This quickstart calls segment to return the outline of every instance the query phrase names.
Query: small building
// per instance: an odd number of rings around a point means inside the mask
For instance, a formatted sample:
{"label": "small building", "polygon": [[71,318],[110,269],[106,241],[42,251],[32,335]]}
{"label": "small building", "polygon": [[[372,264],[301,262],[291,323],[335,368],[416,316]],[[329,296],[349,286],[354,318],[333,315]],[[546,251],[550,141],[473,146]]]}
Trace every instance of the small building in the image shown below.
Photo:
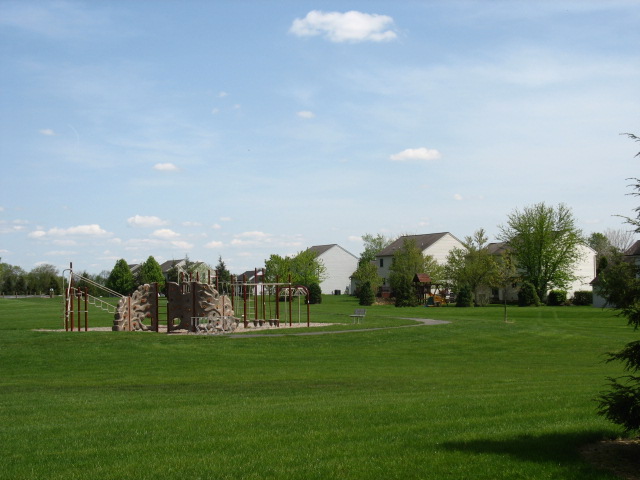
{"label": "small building", "polygon": [[[605,298],[600,295],[598,284],[598,277],[596,276],[591,283],[593,290],[593,306],[600,308],[615,308],[615,305],[608,304]],[[640,241],[637,241],[624,252],[624,261],[640,266]]]}
{"label": "small building", "polygon": [[326,269],[326,278],[320,283],[320,287],[323,294],[338,294],[349,293],[350,281],[351,276],[357,268],[358,258],[337,244],[311,246],[308,250],[316,252],[318,259]]}

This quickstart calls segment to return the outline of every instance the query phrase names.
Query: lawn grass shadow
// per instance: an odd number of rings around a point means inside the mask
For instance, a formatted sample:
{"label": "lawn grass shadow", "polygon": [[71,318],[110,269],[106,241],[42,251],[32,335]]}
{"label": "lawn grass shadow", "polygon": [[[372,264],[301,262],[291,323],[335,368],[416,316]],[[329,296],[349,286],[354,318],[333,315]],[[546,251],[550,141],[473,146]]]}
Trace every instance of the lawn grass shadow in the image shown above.
{"label": "lawn grass shadow", "polygon": [[565,479],[592,479],[615,478],[597,469],[587,462],[580,452],[581,447],[594,443],[613,436],[611,431],[597,430],[590,431],[549,433],[537,435],[531,435],[527,434],[514,437],[500,439],[492,438],[478,438],[471,440],[466,440],[447,442],[443,444],[444,449],[466,452],[471,454],[508,456],[525,463],[550,464],[564,466],[566,471]]}

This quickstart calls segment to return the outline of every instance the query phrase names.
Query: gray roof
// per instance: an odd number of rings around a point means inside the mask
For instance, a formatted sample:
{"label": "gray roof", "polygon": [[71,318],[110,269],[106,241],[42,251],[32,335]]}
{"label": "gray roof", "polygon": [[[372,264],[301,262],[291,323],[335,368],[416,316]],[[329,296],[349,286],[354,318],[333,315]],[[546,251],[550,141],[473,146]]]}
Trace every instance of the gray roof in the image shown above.
{"label": "gray roof", "polygon": [[636,256],[640,255],[640,240],[638,241],[637,241],[623,253],[626,255],[629,256]]}
{"label": "gray roof", "polygon": [[437,233],[417,235],[411,235],[401,236],[384,249],[377,253],[376,257],[385,256],[393,256],[396,251],[402,248],[405,240],[414,240],[418,248],[423,251],[435,243],[450,232],[440,232],[442,233]]}
{"label": "gray roof", "polygon": [[355,258],[358,258],[350,252],[349,252],[339,245],[337,244],[331,244],[327,245],[319,245],[310,247],[307,249],[316,252],[317,256],[319,256],[323,254],[329,250],[335,247],[336,247],[342,250]]}
{"label": "gray roof", "polygon": [[321,255],[330,249],[335,246],[337,246],[337,244],[330,244],[328,245],[321,245],[309,247],[308,250],[310,250],[316,252],[319,257]]}

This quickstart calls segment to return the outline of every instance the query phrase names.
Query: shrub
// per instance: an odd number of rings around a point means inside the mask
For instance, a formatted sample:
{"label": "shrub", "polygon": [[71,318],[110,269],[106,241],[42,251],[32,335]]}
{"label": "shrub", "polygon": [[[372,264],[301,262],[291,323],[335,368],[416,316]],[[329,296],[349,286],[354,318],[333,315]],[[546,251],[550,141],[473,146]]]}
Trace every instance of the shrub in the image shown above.
{"label": "shrub", "polygon": [[547,304],[551,306],[558,306],[565,305],[567,300],[567,292],[563,290],[551,290],[548,295]]}
{"label": "shrub", "polygon": [[536,291],[535,287],[529,282],[524,282],[521,287],[518,293],[518,306],[540,306],[540,300]]}
{"label": "shrub", "polygon": [[311,283],[308,288],[309,288],[309,300],[310,304],[318,304],[322,303],[322,300],[321,289],[318,283]]}
{"label": "shrub", "polygon": [[473,306],[473,295],[470,288],[464,285],[459,289],[456,301],[456,307],[469,307]]}
{"label": "shrub", "polygon": [[359,305],[365,306],[369,306],[373,304],[375,298],[374,293],[371,287],[371,283],[367,281],[362,285],[360,287],[358,291]]}
{"label": "shrub", "polygon": [[420,303],[415,293],[415,289],[410,279],[403,277],[399,277],[396,281],[396,286],[394,287],[395,303],[395,307],[411,307],[418,306]]}
{"label": "shrub", "polygon": [[575,291],[572,301],[573,305],[581,306],[592,305],[593,301],[593,291]]}

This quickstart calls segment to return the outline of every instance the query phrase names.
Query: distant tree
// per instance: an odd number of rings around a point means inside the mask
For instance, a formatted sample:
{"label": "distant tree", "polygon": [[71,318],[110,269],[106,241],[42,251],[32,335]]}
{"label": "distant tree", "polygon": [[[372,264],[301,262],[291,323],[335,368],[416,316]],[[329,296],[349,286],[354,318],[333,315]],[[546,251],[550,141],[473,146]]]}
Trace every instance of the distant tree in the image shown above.
{"label": "distant tree", "polygon": [[[604,416],[611,421],[622,426],[628,432],[640,432],[640,377],[638,373],[640,369],[640,340],[629,342],[621,351],[610,353],[608,361],[621,361],[629,375],[618,378],[609,378],[610,386],[610,391],[601,393],[599,397],[598,413]],[[617,253],[612,261],[601,273],[599,277],[599,287],[601,293],[611,305],[619,309],[620,313],[636,331],[640,325],[640,268],[635,264],[626,261],[621,254]],[[640,207],[635,207],[636,218],[624,217],[627,223],[634,227],[636,233],[640,233]],[[640,179],[633,178],[633,196],[640,196]],[[632,134],[625,134],[636,142],[640,142],[640,138]]]}
{"label": "distant tree", "polygon": [[369,306],[373,304],[375,299],[375,295],[370,283],[366,281],[359,286],[358,293],[359,305],[365,306]]}
{"label": "distant tree", "polygon": [[364,234],[361,238],[364,245],[364,249],[359,258],[359,263],[368,263],[375,260],[378,253],[392,243],[395,239],[379,234],[374,235],[372,234]]}
{"label": "distant tree", "polygon": [[473,294],[471,288],[467,285],[463,284],[459,286],[458,293],[456,299],[456,307],[473,307]]}
{"label": "distant tree", "polygon": [[138,275],[138,283],[139,285],[158,283],[158,289],[160,290],[164,289],[165,279],[160,265],[153,256],[149,256],[148,258],[140,267]]}
{"label": "distant tree", "polygon": [[0,290],[6,294],[25,294],[27,289],[26,272],[20,267],[4,263],[3,266],[3,281]]}
{"label": "distant tree", "polygon": [[123,295],[129,295],[132,293],[135,284],[133,276],[127,263],[123,258],[117,261],[108,278],[106,286],[110,289],[115,291]]}
{"label": "distant tree", "polygon": [[606,229],[604,234],[608,241],[611,247],[613,247],[616,251],[620,252],[624,252],[631,247],[634,242],[634,231],[626,229]]}
{"label": "distant tree", "polygon": [[231,273],[227,268],[221,256],[219,256],[218,263],[215,268],[216,276],[220,284],[227,283],[231,282]]}
{"label": "distant tree", "polygon": [[393,240],[381,234],[374,235],[372,234],[363,234],[362,238],[364,245],[364,249],[358,260],[358,266],[353,275],[358,291],[367,281],[371,289],[375,294],[383,283],[383,279],[378,274],[378,269],[375,263],[376,256],[379,252],[390,244]]}
{"label": "distant tree", "polygon": [[507,296],[509,291],[520,279],[516,266],[510,251],[506,250],[496,259],[494,281],[493,286],[502,290],[504,315],[504,322],[508,323],[507,300]]}
{"label": "distant tree", "polygon": [[283,257],[273,253],[269,258],[265,260],[265,281],[268,283],[282,282],[283,283],[288,282],[289,276],[291,272],[291,257]]}
{"label": "distant tree", "polygon": [[556,207],[548,206],[543,202],[525,208],[521,211],[517,210],[509,214],[507,224],[501,227],[500,239],[508,244],[523,278],[533,285],[539,298],[544,299],[548,290],[552,288],[566,289],[571,281],[575,280],[574,267],[581,257],[579,247],[583,242],[581,231],[577,228],[571,209],[562,203]]}
{"label": "distant tree", "polygon": [[598,232],[593,232],[587,239],[587,244],[596,251],[596,275],[607,266],[610,256],[614,253],[614,249],[605,234]]}
{"label": "distant tree", "polygon": [[322,294],[320,285],[317,283],[313,282],[308,286],[309,292],[309,303],[312,304],[321,304],[322,302]]}
{"label": "distant tree", "polygon": [[36,293],[45,294],[49,293],[49,289],[53,287],[55,295],[61,292],[59,271],[55,266],[48,264],[42,264],[32,269],[28,275],[28,282],[31,290]]}
{"label": "distant tree", "polygon": [[321,259],[317,258],[317,253],[308,249],[298,253],[292,260],[291,267],[293,283],[308,286],[314,283],[320,284],[326,277],[326,268]]}
{"label": "distant tree", "polygon": [[445,276],[453,282],[455,286],[462,285],[466,285],[471,289],[476,306],[485,304],[486,300],[480,298],[480,288],[488,288],[495,283],[496,270],[497,268],[495,259],[488,249],[487,244],[488,239],[484,230],[481,228],[471,236],[467,236],[463,242],[464,248],[455,248],[451,250],[447,257],[447,263],[445,267]]}
{"label": "distant tree", "polygon": [[522,307],[531,306],[540,306],[541,302],[536,289],[532,283],[528,281],[524,281],[521,285],[518,294],[518,305]]}
{"label": "distant tree", "polygon": [[428,273],[434,281],[442,279],[443,273],[443,269],[431,256],[423,254],[418,247],[414,239],[405,238],[402,245],[394,254],[390,268],[390,274],[389,278],[390,284],[395,300],[395,306],[415,306],[420,303],[413,284],[413,279],[416,273]]}
{"label": "distant tree", "polygon": [[370,290],[375,294],[383,283],[382,278],[378,274],[378,269],[376,264],[372,262],[368,262],[364,263],[359,263],[357,270],[352,274],[356,284],[356,293],[360,291],[363,288],[364,284],[368,284]]}

